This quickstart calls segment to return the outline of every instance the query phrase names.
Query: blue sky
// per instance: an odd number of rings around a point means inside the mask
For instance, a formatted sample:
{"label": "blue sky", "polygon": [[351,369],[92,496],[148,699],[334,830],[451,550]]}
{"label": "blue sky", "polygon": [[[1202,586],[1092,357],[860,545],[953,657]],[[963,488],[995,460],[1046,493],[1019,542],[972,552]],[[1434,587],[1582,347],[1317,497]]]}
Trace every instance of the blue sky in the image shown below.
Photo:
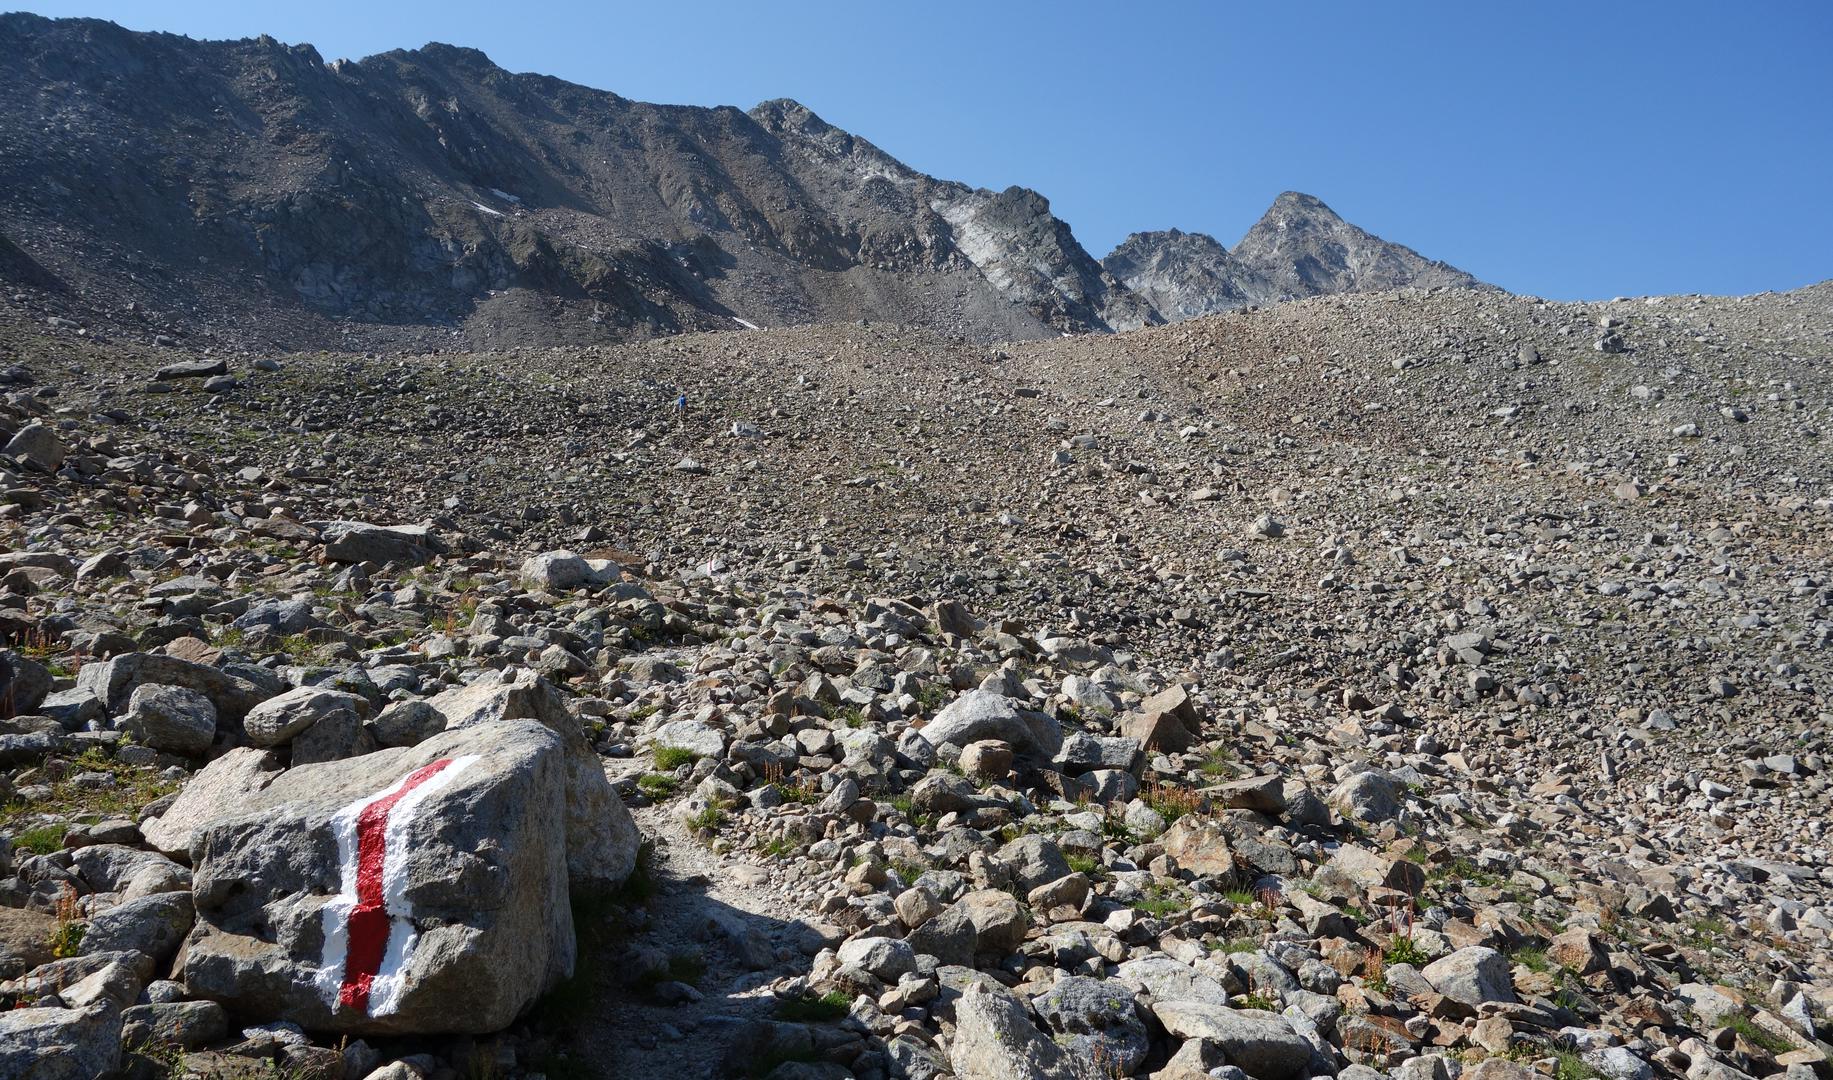
{"label": "blue sky", "polygon": [[216,38],[261,34],[316,45],[327,60],[440,41],[481,48],[506,69],[541,72],[648,101],[743,105],[789,96],[925,172],[992,188],[1018,184],[1041,190],[1097,258],[1131,231],[1176,226],[1234,243],[1282,189],[1315,193],[1351,221],[1515,291],[1562,299],[1677,292],[1741,293],[1791,288],[1833,276],[1833,2],[1501,2],[1113,3],[870,3],[566,3],[385,0],[269,4],[90,0],[22,4],[44,15],[108,17],[128,27]]}

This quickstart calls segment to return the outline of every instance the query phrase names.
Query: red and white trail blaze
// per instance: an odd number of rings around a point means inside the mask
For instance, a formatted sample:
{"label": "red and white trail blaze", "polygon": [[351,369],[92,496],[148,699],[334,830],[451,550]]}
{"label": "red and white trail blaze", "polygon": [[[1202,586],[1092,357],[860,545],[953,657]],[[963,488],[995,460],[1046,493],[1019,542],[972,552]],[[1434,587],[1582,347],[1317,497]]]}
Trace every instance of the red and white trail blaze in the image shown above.
{"label": "red and white trail blaze", "polygon": [[417,937],[406,896],[406,829],[425,800],[451,783],[477,755],[439,759],[412,771],[381,792],[357,800],[333,815],[332,828],[339,852],[340,893],[322,909],[324,948],[316,982],[333,1010],[343,1006],[374,1017],[396,1012],[404,991],[403,974]]}

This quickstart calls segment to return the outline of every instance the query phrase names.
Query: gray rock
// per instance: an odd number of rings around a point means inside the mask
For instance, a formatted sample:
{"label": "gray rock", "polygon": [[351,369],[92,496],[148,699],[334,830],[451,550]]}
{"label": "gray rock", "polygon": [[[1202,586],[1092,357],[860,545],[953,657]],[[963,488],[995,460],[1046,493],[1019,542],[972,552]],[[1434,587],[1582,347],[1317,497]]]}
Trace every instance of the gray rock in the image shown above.
{"label": "gray rock", "polygon": [[1135,958],[1122,963],[1116,971],[1117,978],[1129,984],[1137,986],[1154,1000],[1167,1001],[1194,1001],[1208,1005],[1227,1006],[1231,996],[1228,988],[1216,979],[1199,972],[1167,955],[1157,954]]}
{"label": "gray rock", "polygon": [[127,653],[102,661],[85,664],[77,674],[76,689],[93,695],[110,715],[118,715],[127,708],[133,691],[143,684],[156,684],[194,690],[209,698],[220,720],[239,721],[257,704],[272,696],[270,692],[252,682],[210,666],[157,653]]}
{"label": "gray rock", "polygon": [[138,742],[158,750],[186,756],[198,756],[207,751],[213,743],[217,727],[216,709],[208,697],[194,690],[154,684],[142,684],[134,689],[129,699],[127,714],[120,723],[121,729]]}
{"label": "gray rock", "polygon": [[303,600],[270,600],[254,604],[248,610],[233,621],[232,627],[245,630],[263,626],[280,635],[300,634],[317,625],[318,621],[313,617],[311,604]]}
{"label": "gray rock", "polygon": [[1405,786],[1396,776],[1380,770],[1366,770],[1347,778],[1332,791],[1328,801],[1347,819],[1363,825],[1374,825],[1394,818],[1401,810]]}
{"label": "gray rock", "polygon": [[1078,1057],[1106,1064],[1122,1075],[1131,1075],[1144,1061],[1150,1049],[1149,1032],[1136,1010],[1132,990],[1118,983],[1082,976],[1073,976],[1059,980],[1049,991],[1033,999],[1033,1009],[1060,1044]]}
{"label": "gray rock", "polygon": [[895,984],[900,976],[916,969],[916,957],[912,946],[904,940],[887,937],[862,937],[849,940],[840,946],[836,956],[842,964],[857,967],[870,973],[887,984]]}
{"label": "gray rock", "polygon": [[1312,1045],[1299,1035],[1283,1017],[1261,1010],[1238,1010],[1195,1001],[1157,1001],[1152,1009],[1167,1031],[1183,1039],[1206,1039],[1218,1044],[1229,1061],[1257,1080],[1297,1080],[1305,1076],[1313,1051]]}
{"label": "gray rock", "polygon": [[0,1011],[0,1075],[13,1080],[92,1080],[115,1071],[120,1061],[121,1023],[119,1010],[103,1003],[86,1009],[31,1008]]}
{"label": "gray rock", "polygon": [[1022,709],[1011,698],[978,690],[962,693],[921,729],[920,733],[930,744],[960,747],[972,742],[993,739],[1005,742],[1020,752],[1030,751],[1044,758],[1053,757],[1062,746],[1061,729],[1054,719],[1044,714]]}
{"label": "gray rock", "polygon": [[191,378],[202,379],[228,374],[227,362],[223,360],[206,360],[200,359],[177,362],[160,367],[153,376],[156,381],[166,381]]}
{"label": "gray rock", "polygon": [[176,1046],[189,1052],[221,1040],[228,1032],[228,1015],[220,1004],[210,1001],[175,1001],[134,1006],[123,1011],[122,1041],[131,1048],[146,1045]]}
{"label": "gray rock", "polygon": [[1653,1080],[1655,1073],[1652,1065],[1627,1048],[1618,1045],[1587,1051],[1581,1054],[1582,1061],[1608,1080]]}
{"label": "gray rock", "polygon": [[634,820],[606,777],[604,763],[588,741],[579,720],[568,711],[558,689],[531,671],[509,671],[507,681],[477,683],[437,695],[428,702],[446,718],[448,731],[502,719],[535,719],[562,737],[567,753],[568,783],[566,793],[565,836],[569,872],[575,888],[609,888],[621,883],[635,866],[639,838]]}
{"label": "gray rock", "polygon": [[1071,872],[1065,856],[1056,843],[1047,837],[1037,834],[1029,834],[1016,838],[999,849],[995,857],[1011,870],[1016,883],[1026,892],[1064,877]]}
{"label": "gray rock", "polygon": [[1101,1080],[1098,1064],[1060,1047],[1034,1025],[1023,1003],[1009,993],[976,981],[968,985],[954,1004],[956,1035],[949,1048],[949,1058],[958,1080]]}
{"label": "gray rock", "polygon": [[42,423],[33,422],[21,428],[6,444],[3,452],[27,467],[45,473],[55,473],[63,464],[66,454],[66,448],[54,429]]}
{"label": "gray rock", "polygon": [[588,560],[568,551],[560,550],[538,554],[525,560],[520,567],[520,576],[523,587],[528,590],[555,593],[566,592],[585,587],[600,587],[617,579],[619,571],[616,566],[604,560]]}
{"label": "gray rock", "polygon": [[336,521],[324,524],[321,530],[327,560],[340,563],[364,563],[421,565],[445,550],[445,545],[427,528],[420,526],[380,526],[364,522]]}
{"label": "gray rock", "polygon": [[385,747],[413,746],[444,730],[446,723],[445,715],[424,700],[417,699],[391,703],[367,723],[368,729],[378,745]]}
{"label": "gray rock", "polygon": [[[200,826],[194,843],[197,925],[184,954],[184,982],[190,991],[250,1017],[292,1021],[310,1030],[370,1034],[500,1031],[571,969],[574,950],[563,833],[551,826],[564,818],[568,769],[564,739],[536,721],[513,720],[465,725],[410,748],[382,750],[364,757],[292,768],[239,799],[235,814]],[[392,805],[373,836],[384,852],[380,917],[355,915],[364,810],[412,776],[420,785]],[[388,952],[368,959],[378,973],[367,999],[356,993],[366,932]]]}
{"label": "gray rock", "polygon": [[722,759],[725,751],[726,736],[720,731],[694,720],[677,720],[660,725],[649,737],[651,744],[657,747],[671,747],[689,751],[700,757]]}
{"label": "gray rock", "polygon": [[1469,946],[1455,951],[1423,968],[1421,974],[1437,992],[1452,1000],[1473,1008],[1485,1002],[1516,1002],[1507,959],[1494,949],[1481,946]]}
{"label": "gray rock", "polygon": [[81,942],[81,951],[85,954],[124,951],[145,953],[157,962],[169,958],[193,927],[194,911],[192,895],[187,892],[165,892],[122,903],[92,917]]}
{"label": "gray rock", "polygon": [[966,966],[973,964],[978,941],[978,933],[966,908],[957,903],[946,908],[906,934],[905,940],[917,953],[934,957],[942,964]]}
{"label": "gray rock", "polygon": [[353,721],[360,723],[360,715],[368,709],[366,700],[357,695],[315,686],[303,686],[265,700],[248,712],[243,725],[248,741],[256,747],[279,746],[294,740],[321,721],[342,713]]}

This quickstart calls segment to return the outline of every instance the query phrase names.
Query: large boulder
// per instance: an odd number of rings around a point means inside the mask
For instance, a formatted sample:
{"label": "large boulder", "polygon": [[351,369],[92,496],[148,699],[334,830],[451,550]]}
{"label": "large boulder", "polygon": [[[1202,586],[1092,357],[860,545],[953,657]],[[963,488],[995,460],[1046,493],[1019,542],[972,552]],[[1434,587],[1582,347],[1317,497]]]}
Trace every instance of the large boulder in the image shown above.
{"label": "large boulder", "polygon": [[66,448],[54,429],[44,424],[35,422],[20,429],[5,446],[3,452],[29,468],[48,473],[56,473],[66,457]]}
{"label": "large boulder", "polygon": [[1405,783],[1389,772],[1371,769],[1356,773],[1342,781],[1330,794],[1328,802],[1347,819],[1361,825],[1374,825],[1395,818],[1404,806]]}
{"label": "large boulder", "polygon": [[106,1002],[82,1009],[50,1008],[28,1008],[0,1011],[0,1075],[13,1080],[89,1080],[113,1072],[120,1062],[121,1018],[118,1010]]}
{"label": "large boulder", "polygon": [[1202,740],[1201,718],[1188,691],[1182,685],[1175,685],[1143,701],[1138,711],[1123,717],[1120,726],[1120,734],[1135,739],[1148,750],[1175,752],[1190,748]]}
{"label": "large boulder", "polygon": [[1000,740],[1023,752],[1028,750],[1043,758],[1051,758],[1061,749],[1063,738],[1060,727],[1054,719],[1044,714],[1020,708],[1014,699],[986,691],[974,690],[963,693],[938,713],[919,733],[934,746],[948,745],[959,747],[981,740]]}
{"label": "large boulder", "polygon": [[565,550],[558,550],[534,555],[523,562],[520,568],[520,577],[524,588],[534,591],[543,591],[553,593],[565,592],[585,587],[601,587],[617,580],[620,572],[616,564],[603,559],[587,559]]}
{"label": "large boulder", "polygon": [[271,696],[270,692],[255,683],[211,666],[163,654],[139,652],[122,654],[102,661],[84,664],[77,676],[76,689],[88,693],[101,703],[109,715],[119,715],[128,708],[134,691],[143,685],[154,684],[193,690],[208,698],[215,709],[218,718],[238,722],[257,704]]}
{"label": "large boulder", "polygon": [[480,723],[438,735],[415,747],[384,750],[358,758],[299,766],[273,776],[238,800],[234,815],[207,822],[194,832],[196,922],[183,954],[184,983],[191,994],[217,1001],[239,1015],[294,1022],[310,1030],[358,1034],[479,1033],[503,1029],[572,968],[574,949],[564,840],[551,824],[563,818],[569,776],[566,743],[559,735],[530,719]]}
{"label": "large boulder", "polygon": [[258,747],[278,746],[290,742],[323,721],[345,712],[359,718],[368,708],[367,700],[357,695],[316,686],[302,686],[267,699],[248,712],[243,725],[249,743]]}
{"label": "large boulder", "polygon": [[574,886],[590,888],[613,887],[626,879],[635,865],[639,838],[634,820],[606,777],[603,761],[590,744],[578,719],[569,712],[559,690],[530,670],[505,672],[501,680],[487,679],[437,695],[427,702],[445,717],[447,732],[483,723],[509,719],[535,719],[560,736],[565,744],[569,778],[566,791],[565,838],[568,865]]}
{"label": "large boulder", "polygon": [[1516,1002],[1508,960],[1496,950],[1481,946],[1469,946],[1455,951],[1423,968],[1421,974],[1439,994],[1473,1009],[1487,1002]]}
{"label": "large boulder", "polygon": [[330,562],[421,565],[445,550],[444,544],[425,526],[384,526],[352,521],[334,521],[323,524],[320,531],[325,547],[325,558]]}
{"label": "large boulder", "polygon": [[1227,831],[1218,820],[1195,814],[1183,814],[1159,839],[1166,852],[1181,868],[1203,877],[1217,879],[1221,888],[1231,888],[1238,878],[1234,852],[1231,848]]}
{"label": "large boulder", "polygon": [[130,696],[127,716],[120,723],[121,729],[141,744],[166,752],[187,756],[199,756],[209,749],[214,739],[217,726],[216,711],[209,698],[194,690],[148,683],[137,687]]}
{"label": "large boulder", "polygon": [[1262,1010],[1235,1009],[1193,1001],[1158,1001],[1152,1009],[1167,1031],[1182,1039],[1203,1039],[1219,1045],[1229,1062],[1257,1080],[1298,1080],[1306,1075],[1314,1049],[1282,1016]]}
{"label": "large boulder", "polygon": [[1117,1075],[1130,1076],[1146,1060],[1150,1047],[1150,1036],[1145,1022],[1139,1016],[1131,989],[1119,983],[1082,976],[1072,976],[1058,980],[1051,989],[1033,1000],[1034,1009],[1058,1043],[1079,1057],[1112,1065]]}
{"label": "large boulder", "polygon": [[189,861],[199,830],[213,821],[239,813],[243,800],[256,795],[280,776],[278,760],[273,754],[252,748],[236,748],[217,759],[190,779],[161,817],[142,823],[142,835],[149,845],[168,856]]}
{"label": "large boulder", "polygon": [[955,1005],[956,1032],[948,1053],[957,1080],[1098,1080],[1104,1075],[1097,1061],[1061,1047],[1033,1023],[1024,1004],[1008,991],[977,981],[966,986]]}

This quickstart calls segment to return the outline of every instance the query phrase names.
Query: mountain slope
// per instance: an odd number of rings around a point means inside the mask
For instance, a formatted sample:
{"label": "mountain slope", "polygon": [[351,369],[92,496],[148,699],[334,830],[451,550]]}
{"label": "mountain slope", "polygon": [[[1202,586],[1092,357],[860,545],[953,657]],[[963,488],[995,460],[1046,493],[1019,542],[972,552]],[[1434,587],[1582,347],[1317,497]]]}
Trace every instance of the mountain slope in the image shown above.
{"label": "mountain slope", "polygon": [[1034,192],[983,192],[918,174],[790,101],[753,109],[653,106],[546,77],[505,72],[478,51],[439,45],[326,64],[312,48],[272,41],[200,42],[93,21],[0,15],[0,123],[0,274],[15,285],[67,284],[68,293],[46,307],[121,331],[231,337],[294,347],[335,340],[464,337],[474,344],[595,340],[737,325],[880,318],[986,340],[1116,328],[1157,321],[1154,313],[1110,278]]}
{"label": "mountain slope", "polygon": [[1123,284],[1147,299],[1170,321],[1262,303],[1320,295],[1387,290],[1404,287],[1478,287],[1483,284],[1467,273],[1375,236],[1345,221],[1318,198],[1295,192],[1284,192],[1232,250],[1207,235],[1174,230],[1131,234],[1102,263]]}

